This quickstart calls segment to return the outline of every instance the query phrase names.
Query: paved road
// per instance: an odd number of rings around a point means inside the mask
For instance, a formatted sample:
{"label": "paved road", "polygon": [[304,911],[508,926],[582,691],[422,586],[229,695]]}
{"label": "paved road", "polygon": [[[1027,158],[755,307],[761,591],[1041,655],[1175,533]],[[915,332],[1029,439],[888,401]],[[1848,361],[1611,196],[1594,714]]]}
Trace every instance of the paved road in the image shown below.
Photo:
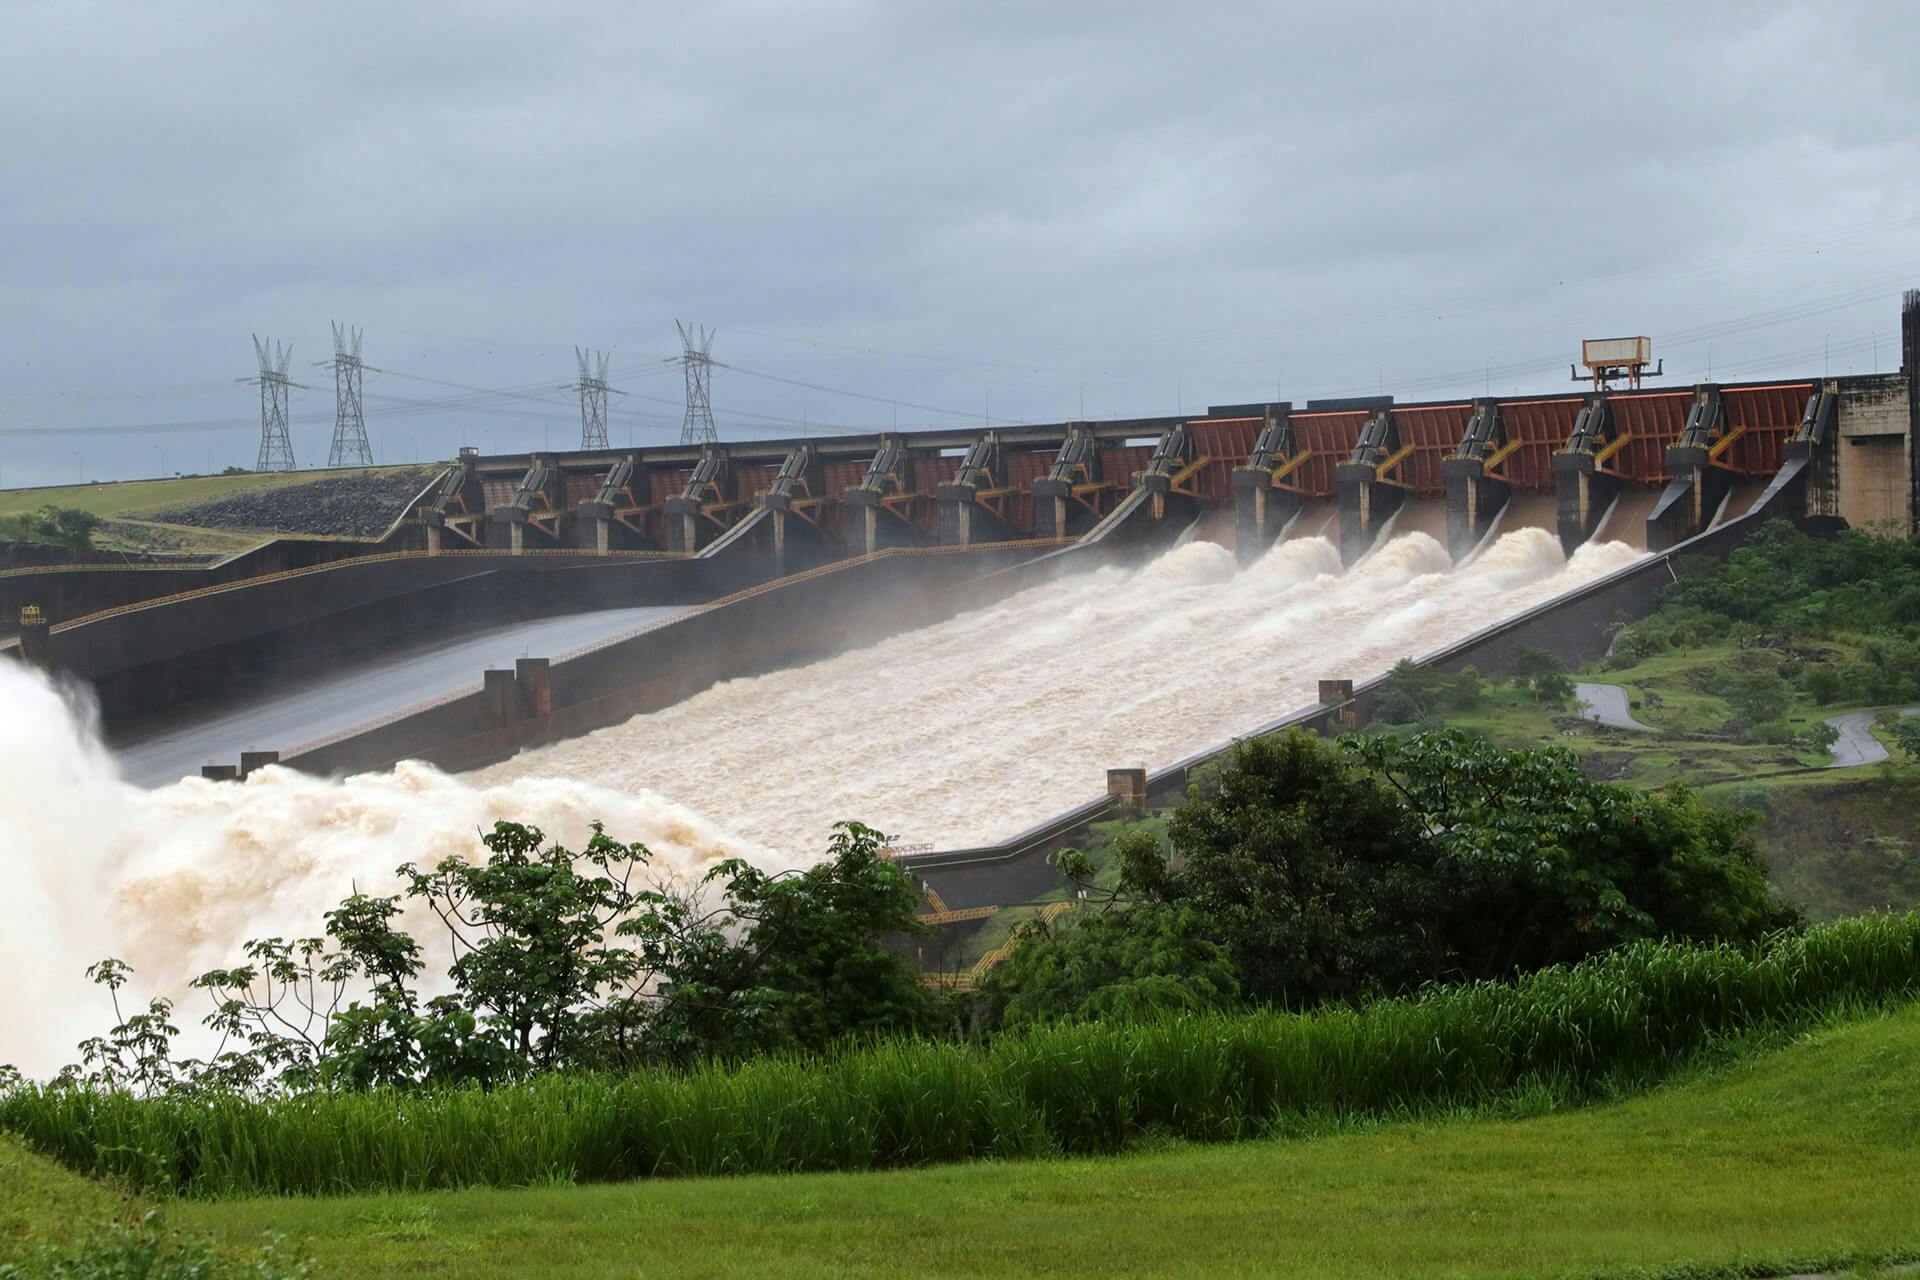
{"label": "paved road", "polygon": [[387,653],[362,657],[285,691],[250,700],[242,706],[217,708],[160,730],[116,744],[115,753],[126,780],[148,787],[165,785],[197,772],[209,760],[232,762],[243,748],[285,749],[356,726],[478,682],[485,667],[509,666],[520,656],[551,656],[685,611],[681,606],[614,609],[542,619],[419,642]]}
{"label": "paved road", "polygon": [[[1888,749],[1870,732],[1870,726],[1880,713],[1876,711],[1858,711],[1826,718],[1825,722],[1836,729],[1840,735],[1831,748],[1832,759],[1827,768],[1845,768],[1877,763],[1889,758]],[[1898,713],[1903,716],[1920,715],[1920,707],[1907,707]]]}
{"label": "paved road", "polygon": [[1576,682],[1575,687],[1582,717],[1612,726],[1647,731],[1656,731],[1654,727],[1635,720],[1631,714],[1628,694],[1624,687],[1606,684]]}

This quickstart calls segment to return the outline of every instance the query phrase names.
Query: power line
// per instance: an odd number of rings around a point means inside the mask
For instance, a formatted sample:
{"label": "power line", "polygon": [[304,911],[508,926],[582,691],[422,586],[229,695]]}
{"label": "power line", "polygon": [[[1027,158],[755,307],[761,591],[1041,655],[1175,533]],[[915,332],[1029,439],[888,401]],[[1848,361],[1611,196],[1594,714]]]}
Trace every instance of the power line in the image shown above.
{"label": "power line", "polygon": [[[920,411],[974,420],[979,419],[982,415],[973,411],[963,411],[927,405],[893,397],[880,396],[793,379],[745,368],[735,364],[723,364],[724,367],[747,376],[844,397],[911,408]],[[989,417],[988,422],[999,421],[1012,425],[1018,423],[1017,419],[993,419]]]}

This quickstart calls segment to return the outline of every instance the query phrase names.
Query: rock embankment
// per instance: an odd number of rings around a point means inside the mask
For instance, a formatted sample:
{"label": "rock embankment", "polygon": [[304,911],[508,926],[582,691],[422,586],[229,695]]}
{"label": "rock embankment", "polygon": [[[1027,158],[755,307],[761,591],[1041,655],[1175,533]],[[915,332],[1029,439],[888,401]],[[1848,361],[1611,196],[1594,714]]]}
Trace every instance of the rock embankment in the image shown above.
{"label": "rock embankment", "polygon": [[409,501],[433,478],[438,469],[424,467],[382,472],[354,472],[297,483],[247,491],[202,503],[142,513],[146,518],[167,523],[206,528],[306,534],[339,537],[368,538],[380,536],[405,509]]}

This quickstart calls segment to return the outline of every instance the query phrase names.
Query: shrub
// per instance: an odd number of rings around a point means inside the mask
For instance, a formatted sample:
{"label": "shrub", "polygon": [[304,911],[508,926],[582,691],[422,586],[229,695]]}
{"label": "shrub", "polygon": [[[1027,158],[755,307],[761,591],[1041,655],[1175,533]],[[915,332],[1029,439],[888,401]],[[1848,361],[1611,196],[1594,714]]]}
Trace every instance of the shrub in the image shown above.
{"label": "shrub", "polygon": [[63,508],[47,505],[34,512],[0,516],[0,541],[36,542],[82,550],[91,548],[93,534],[103,522],[99,516],[79,508]]}
{"label": "shrub", "polygon": [[1445,712],[1471,709],[1481,701],[1482,682],[1477,670],[1470,666],[1455,675],[1431,667],[1415,665],[1410,659],[1401,659],[1374,690],[1371,714],[1376,720],[1390,724],[1424,723],[1442,716]]}

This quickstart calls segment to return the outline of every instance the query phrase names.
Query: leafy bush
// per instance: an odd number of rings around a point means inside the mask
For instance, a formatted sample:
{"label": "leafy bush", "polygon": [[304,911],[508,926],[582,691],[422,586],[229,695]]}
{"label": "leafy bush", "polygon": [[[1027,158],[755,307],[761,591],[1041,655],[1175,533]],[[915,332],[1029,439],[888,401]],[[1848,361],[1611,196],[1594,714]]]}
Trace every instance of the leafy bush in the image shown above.
{"label": "leafy bush", "polygon": [[93,534],[103,522],[98,515],[76,508],[61,508],[46,504],[35,512],[0,516],[0,541],[34,542],[83,550],[91,548]]}
{"label": "leafy bush", "polygon": [[1427,666],[1418,666],[1408,659],[1401,659],[1373,691],[1372,715],[1376,720],[1390,724],[1411,724],[1428,722],[1446,712],[1472,709],[1481,701],[1483,689],[1478,671],[1470,666],[1455,675]]}
{"label": "leafy bush", "polygon": [[[1074,911],[1051,925],[1037,925],[1022,935],[1007,961],[991,971],[984,986],[992,1023],[1010,1030],[1063,1020],[1122,1018],[1229,1008],[1238,1002],[1239,985],[1226,950],[1209,936],[1209,926],[1192,909],[1144,904],[1127,911]],[[1128,836],[1121,855],[1148,837]]]}
{"label": "leafy bush", "polygon": [[1510,671],[1515,687],[1528,691],[1541,703],[1552,706],[1564,705],[1575,693],[1574,682],[1565,674],[1563,664],[1547,650],[1522,645],[1515,647],[1510,660]]}
{"label": "leafy bush", "polygon": [[1908,716],[1896,715],[1888,718],[1885,725],[1895,747],[1909,762],[1920,763],[1920,716]]}
{"label": "leafy bush", "polygon": [[1651,1079],[1722,1035],[1794,1026],[1848,1007],[1908,997],[1920,987],[1920,915],[1863,917],[1743,946],[1646,941],[1507,983],[1477,982],[1431,987],[1407,998],[1302,1013],[1202,1014],[1149,1020],[1052,1025],[998,1038],[988,1047],[894,1039],[811,1058],[776,1057],[665,1074],[554,1073],[488,1090],[477,1087],[144,1100],[120,1089],[20,1086],[0,1096],[0,1123],[80,1170],[123,1176],[155,1192],[201,1195],[319,1194],[682,1175],[875,1168],[974,1158],[1113,1151],[1150,1134],[1217,1142],[1319,1119],[1404,1114],[1485,1103],[1521,1090],[1568,1098]]}

